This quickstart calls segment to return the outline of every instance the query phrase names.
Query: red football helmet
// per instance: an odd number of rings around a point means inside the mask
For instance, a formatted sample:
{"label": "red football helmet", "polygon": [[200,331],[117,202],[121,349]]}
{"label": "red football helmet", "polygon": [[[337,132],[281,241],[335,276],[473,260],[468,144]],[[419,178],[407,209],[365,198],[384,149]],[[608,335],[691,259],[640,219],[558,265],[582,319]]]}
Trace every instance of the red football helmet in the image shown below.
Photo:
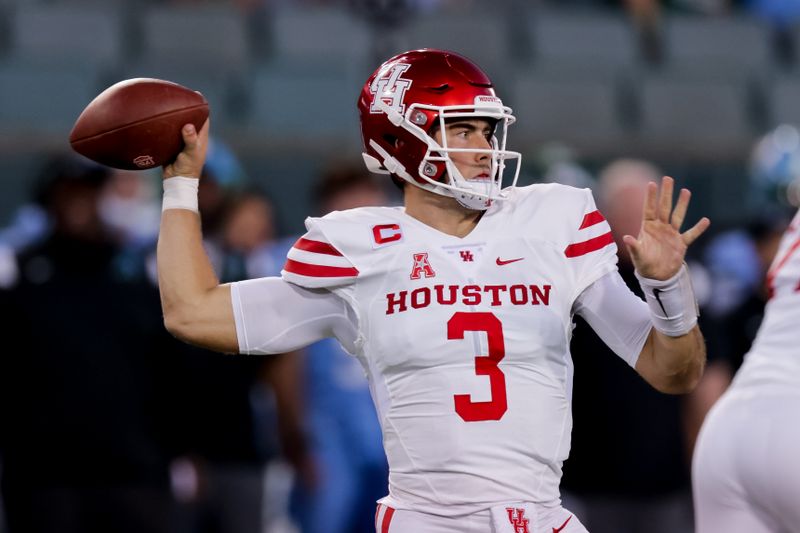
{"label": "red football helmet", "polygon": [[[515,121],[511,111],[495,94],[492,82],[479,67],[464,57],[453,52],[430,49],[421,49],[400,54],[383,63],[367,81],[362,89],[358,104],[365,152],[363,156],[370,171],[388,174],[435,193],[456,198],[466,208],[482,210],[488,208],[492,201],[504,198],[501,188],[506,159],[517,159],[512,187],[519,176],[521,154],[505,150],[507,127]],[[484,150],[448,148],[445,135],[440,146],[431,135],[437,126],[445,132],[445,120],[456,117],[485,118],[495,124],[491,149]],[[466,180],[448,155],[454,152],[485,152],[491,155],[491,180]]]}

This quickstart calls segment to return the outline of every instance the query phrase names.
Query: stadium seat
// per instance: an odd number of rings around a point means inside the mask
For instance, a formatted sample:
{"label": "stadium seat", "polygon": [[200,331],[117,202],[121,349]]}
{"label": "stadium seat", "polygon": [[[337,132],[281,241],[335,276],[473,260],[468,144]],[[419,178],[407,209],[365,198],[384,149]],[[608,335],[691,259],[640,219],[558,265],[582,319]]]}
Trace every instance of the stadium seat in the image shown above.
{"label": "stadium seat", "polygon": [[66,67],[49,67],[45,68],[35,65],[13,63],[0,65],[0,130],[22,134],[28,132],[68,133],[81,111],[99,92],[97,81],[91,70]]}
{"label": "stadium seat", "polygon": [[98,68],[109,66],[119,62],[123,55],[122,28],[120,13],[112,7],[97,5],[34,4],[28,3],[19,6],[12,11],[10,53],[11,58],[16,61],[31,63],[65,65],[92,66]]}
{"label": "stadium seat", "polygon": [[641,81],[641,139],[647,145],[664,150],[672,150],[686,154],[709,157],[718,156],[731,157],[746,149],[752,141],[753,134],[747,110],[747,89],[745,85],[720,80],[651,76]]}
{"label": "stadium seat", "polygon": [[680,16],[673,16],[665,20],[666,59],[669,67],[675,70],[696,71],[708,73],[715,73],[741,78],[754,75],[761,76],[770,71],[773,64],[770,48],[770,34],[767,26],[753,18],[719,17],[715,18]]}
{"label": "stadium seat", "polygon": [[559,75],[555,76],[537,71],[529,71],[516,79],[512,86],[510,102],[518,121],[513,127],[513,138],[531,146],[550,141],[560,141],[587,151],[594,151],[613,148],[623,141],[625,134],[619,112],[619,84],[612,76],[598,77],[575,77]]}
{"label": "stadium seat", "polygon": [[357,146],[360,141],[356,103],[363,81],[350,76],[345,72],[262,67],[254,71],[250,88],[251,105],[248,122],[249,129],[261,132],[278,142],[318,142],[336,146]]}
{"label": "stadium seat", "polygon": [[309,69],[349,70],[366,79],[369,73],[365,72],[371,41],[366,24],[342,9],[318,7],[300,10],[285,7],[276,10],[270,17],[270,30],[272,37],[272,62],[284,65],[305,65]]}
{"label": "stadium seat", "polygon": [[800,75],[796,75],[792,77],[783,77],[776,79],[768,90],[768,100],[769,104],[768,117],[768,127],[775,127],[781,124],[786,123],[800,127]]}
{"label": "stadium seat", "polygon": [[537,68],[556,69],[584,69],[614,71],[632,68],[639,59],[635,34],[627,21],[622,14],[610,14],[603,12],[577,12],[533,11],[528,20],[533,43],[533,53]]}
{"label": "stadium seat", "polygon": [[195,68],[199,74],[220,75],[243,72],[249,65],[249,54],[245,21],[239,12],[229,7],[207,4],[191,4],[191,6],[153,6],[146,10],[141,21],[141,54],[140,59],[144,64],[168,60],[173,63],[181,63],[187,68]]}
{"label": "stadium seat", "polygon": [[396,49],[390,53],[398,53],[406,50],[422,48],[435,48],[455,51],[473,60],[493,78],[504,78],[510,58],[510,46],[509,32],[502,12],[490,11],[483,12],[478,16],[470,12],[453,11],[437,16],[419,16],[411,20],[408,26],[401,28],[398,34]]}

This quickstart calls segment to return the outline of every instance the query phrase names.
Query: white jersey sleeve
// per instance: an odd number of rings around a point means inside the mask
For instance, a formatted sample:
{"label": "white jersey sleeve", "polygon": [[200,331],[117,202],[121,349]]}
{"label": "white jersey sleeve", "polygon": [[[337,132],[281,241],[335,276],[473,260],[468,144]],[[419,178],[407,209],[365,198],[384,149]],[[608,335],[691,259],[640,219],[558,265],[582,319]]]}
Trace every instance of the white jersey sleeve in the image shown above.
{"label": "white jersey sleeve", "polygon": [[281,273],[284,280],[306,288],[332,288],[350,284],[358,277],[359,271],[347,256],[334,245],[324,229],[326,219],[313,218],[309,217],[306,221],[307,233],[295,242],[288,254],[286,263]]}
{"label": "white jersey sleeve", "polygon": [[275,277],[242,281],[231,284],[231,296],[240,353],[255,355],[281,353],[295,350],[327,337],[336,337],[348,351],[354,351],[357,335],[352,311],[344,301],[328,291],[304,289]]}
{"label": "white jersey sleeve", "polygon": [[361,274],[352,257],[363,257],[362,249],[350,243],[360,241],[349,238],[353,232],[353,224],[338,211],[321,218],[306,218],[307,232],[295,242],[289,251],[280,278],[265,278],[233,284],[232,294],[240,352],[253,354],[276,353],[296,349],[327,337],[336,337],[348,352],[356,353],[360,340],[359,317],[350,292]]}
{"label": "white jersey sleeve", "polygon": [[590,285],[578,298],[575,305],[575,313],[581,315],[607,346],[632,367],[634,367],[652,328],[649,310],[646,303],[632,292],[617,272],[612,272],[605,275]]}

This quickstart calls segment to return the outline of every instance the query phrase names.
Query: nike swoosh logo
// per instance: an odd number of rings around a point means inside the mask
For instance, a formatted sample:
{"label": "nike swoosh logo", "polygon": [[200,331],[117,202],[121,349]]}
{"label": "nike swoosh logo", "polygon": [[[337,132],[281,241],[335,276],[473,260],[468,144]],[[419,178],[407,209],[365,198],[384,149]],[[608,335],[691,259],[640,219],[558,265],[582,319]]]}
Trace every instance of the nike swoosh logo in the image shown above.
{"label": "nike swoosh logo", "polygon": [[655,288],[653,290],[653,294],[666,318],[668,316],[664,306],[660,298],[660,293],[663,292],[661,289]]}
{"label": "nike swoosh logo", "polygon": [[512,263],[523,260],[525,258],[519,258],[507,260],[502,260],[498,257],[497,256],[496,263],[499,267],[500,266],[506,265]]}
{"label": "nike swoosh logo", "polygon": [[554,527],[552,531],[554,532],[552,533],[558,533],[563,530],[571,519],[572,518],[572,514],[560,527],[556,528]]}

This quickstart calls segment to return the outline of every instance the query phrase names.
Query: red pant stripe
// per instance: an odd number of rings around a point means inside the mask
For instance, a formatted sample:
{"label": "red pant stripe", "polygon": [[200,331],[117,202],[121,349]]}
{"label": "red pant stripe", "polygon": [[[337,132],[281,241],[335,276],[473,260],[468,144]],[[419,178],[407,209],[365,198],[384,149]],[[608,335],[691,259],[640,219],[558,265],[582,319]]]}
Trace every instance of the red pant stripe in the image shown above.
{"label": "red pant stripe", "polygon": [[385,506],[385,511],[381,527],[381,533],[389,533],[389,529],[392,517],[395,511],[392,507]]}

